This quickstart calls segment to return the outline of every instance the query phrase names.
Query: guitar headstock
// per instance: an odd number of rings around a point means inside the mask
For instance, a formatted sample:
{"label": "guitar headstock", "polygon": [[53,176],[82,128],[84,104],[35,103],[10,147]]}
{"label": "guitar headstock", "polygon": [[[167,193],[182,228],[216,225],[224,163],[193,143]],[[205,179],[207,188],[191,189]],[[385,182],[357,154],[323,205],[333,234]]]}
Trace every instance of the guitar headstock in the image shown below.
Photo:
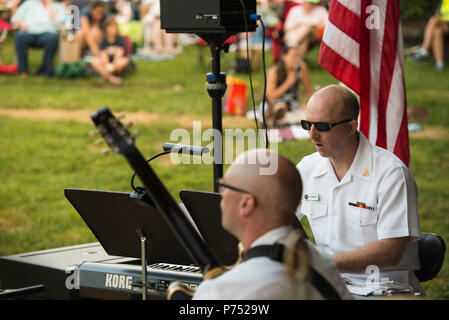
{"label": "guitar headstock", "polygon": [[92,114],[91,117],[99,132],[100,133],[112,152],[123,154],[127,152],[130,147],[134,147],[135,136],[130,133],[127,129],[128,126],[123,125],[112,113],[109,108],[105,106],[99,109]]}

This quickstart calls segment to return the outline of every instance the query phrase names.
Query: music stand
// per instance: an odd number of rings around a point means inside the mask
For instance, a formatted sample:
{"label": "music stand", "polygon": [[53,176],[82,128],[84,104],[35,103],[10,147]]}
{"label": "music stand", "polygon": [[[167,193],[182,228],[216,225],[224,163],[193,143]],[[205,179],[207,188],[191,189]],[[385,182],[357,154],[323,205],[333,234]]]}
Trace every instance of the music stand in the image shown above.
{"label": "music stand", "polygon": [[231,265],[235,263],[238,257],[238,240],[231,234],[222,227],[221,218],[221,210],[220,206],[221,196],[219,193],[190,190],[182,190],[179,195],[181,199],[206,243],[214,252],[221,263],[225,265]]}
{"label": "music stand", "polygon": [[160,262],[189,265],[194,263],[184,248],[165,221],[162,215],[157,208],[153,208],[130,198],[130,193],[65,188],[64,192],[66,197],[79,214],[109,255],[137,258],[141,259],[141,239],[136,230],[140,230],[147,239],[145,249],[151,253],[148,257],[153,263]]}
{"label": "music stand", "polygon": [[[148,252],[151,252],[152,262],[163,262],[188,265],[194,263],[165,221],[163,216],[156,207],[138,199],[132,199],[128,193],[102,191],[96,190],[70,189],[66,188],[64,192],[66,197],[83,219],[108,254],[118,256],[140,258],[142,267],[142,281],[133,285],[142,287],[142,299],[147,300],[147,276],[147,262]],[[184,210],[185,215],[189,218],[188,213]]]}

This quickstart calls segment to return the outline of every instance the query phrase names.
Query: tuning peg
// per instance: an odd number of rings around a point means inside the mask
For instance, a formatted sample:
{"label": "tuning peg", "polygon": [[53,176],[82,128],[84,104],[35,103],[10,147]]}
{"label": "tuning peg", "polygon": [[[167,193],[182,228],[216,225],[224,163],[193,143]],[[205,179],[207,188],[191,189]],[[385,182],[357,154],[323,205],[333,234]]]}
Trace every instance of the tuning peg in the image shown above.
{"label": "tuning peg", "polygon": [[108,148],[105,148],[101,150],[101,154],[104,156],[110,155],[108,154],[112,151]]}
{"label": "tuning peg", "polygon": [[100,139],[96,141],[95,144],[96,146],[100,146],[100,145],[104,144],[104,140],[102,139]]}
{"label": "tuning peg", "polygon": [[135,137],[139,136],[141,132],[139,130],[135,130],[132,134],[133,137]]}
{"label": "tuning peg", "polygon": [[124,123],[124,127],[127,128],[129,128],[133,126],[133,122],[132,121],[128,121]]}
{"label": "tuning peg", "polygon": [[120,119],[118,120],[123,119],[126,117],[125,113],[121,112],[120,112],[117,117],[117,119]]}

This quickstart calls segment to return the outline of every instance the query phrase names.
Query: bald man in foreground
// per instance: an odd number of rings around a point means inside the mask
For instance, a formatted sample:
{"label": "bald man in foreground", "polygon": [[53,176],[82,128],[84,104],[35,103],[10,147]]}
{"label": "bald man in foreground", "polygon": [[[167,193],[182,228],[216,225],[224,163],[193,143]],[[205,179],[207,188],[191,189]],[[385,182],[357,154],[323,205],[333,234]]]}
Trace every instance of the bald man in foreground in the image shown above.
{"label": "bald man in foreground", "polygon": [[419,268],[418,249],[417,242],[420,236],[419,222],[417,210],[417,187],[410,171],[399,158],[389,151],[371,144],[365,136],[357,130],[358,126],[359,103],[355,95],[343,86],[331,85],[316,91],[307,104],[306,120],[301,121],[302,127],[307,130],[317,152],[302,159],[297,166],[304,183],[304,190],[298,214],[299,219],[306,215],[309,222],[317,244],[329,251],[343,276],[353,281],[364,283],[368,280],[387,283],[392,281],[409,286],[412,292],[424,292],[413,271]]}
{"label": "bald man in foreground", "polygon": [[[240,240],[244,253],[242,261],[223,274],[213,279],[204,281],[197,289],[193,298],[206,300],[217,299],[221,300],[268,299],[322,299],[333,292],[335,299],[352,299],[344,284],[330,255],[317,249],[312,243],[304,238],[304,234],[291,226],[296,219],[295,212],[300,200],[302,188],[300,175],[291,161],[275,152],[264,149],[255,149],[238,156],[219,184],[221,196],[222,226]],[[298,258],[294,264],[292,257]],[[259,253],[268,251],[268,255]]]}

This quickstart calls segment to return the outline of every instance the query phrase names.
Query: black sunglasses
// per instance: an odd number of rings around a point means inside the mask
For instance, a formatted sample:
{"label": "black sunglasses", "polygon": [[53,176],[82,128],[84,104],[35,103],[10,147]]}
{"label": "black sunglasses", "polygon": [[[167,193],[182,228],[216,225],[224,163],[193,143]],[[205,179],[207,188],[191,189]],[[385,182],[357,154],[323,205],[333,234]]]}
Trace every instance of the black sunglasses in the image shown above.
{"label": "black sunglasses", "polygon": [[228,184],[224,183],[222,178],[218,179],[217,178],[217,183],[218,189],[220,193],[223,192],[224,188],[227,188],[232,190],[238,192],[249,194],[251,194],[251,193],[245,190],[232,186]]}
{"label": "black sunglasses", "polygon": [[322,131],[322,132],[326,131],[330,131],[333,126],[354,120],[352,119],[347,119],[342,121],[334,123],[324,122],[312,122],[305,120],[301,120],[300,125],[301,123],[301,127],[305,130],[310,130],[312,127],[312,125],[315,125],[315,127],[318,131]]}

